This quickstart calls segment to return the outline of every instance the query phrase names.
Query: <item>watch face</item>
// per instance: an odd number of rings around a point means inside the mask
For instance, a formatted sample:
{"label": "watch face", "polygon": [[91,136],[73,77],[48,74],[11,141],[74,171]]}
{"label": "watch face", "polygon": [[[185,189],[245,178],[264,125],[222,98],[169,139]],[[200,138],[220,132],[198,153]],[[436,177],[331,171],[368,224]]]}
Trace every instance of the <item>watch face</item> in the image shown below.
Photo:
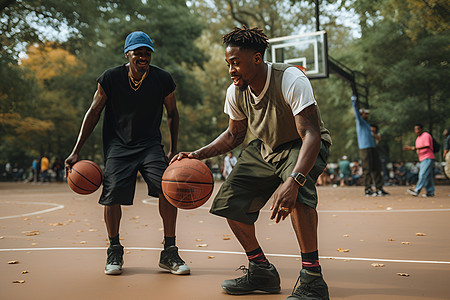
{"label": "watch face", "polygon": [[304,185],[306,181],[306,177],[302,174],[300,173],[296,173],[296,172],[292,174],[291,173],[291,177],[293,177],[296,182],[302,186]]}

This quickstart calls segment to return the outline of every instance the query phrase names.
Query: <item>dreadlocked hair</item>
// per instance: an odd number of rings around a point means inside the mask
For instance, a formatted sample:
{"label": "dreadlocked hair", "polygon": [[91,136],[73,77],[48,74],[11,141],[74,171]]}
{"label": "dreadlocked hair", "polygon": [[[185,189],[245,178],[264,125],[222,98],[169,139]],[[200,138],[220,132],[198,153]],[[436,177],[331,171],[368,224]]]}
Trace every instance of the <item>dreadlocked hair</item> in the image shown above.
{"label": "dreadlocked hair", "polygon": [[234,30],[223,36],[223,43],[227,46],[235,46],[246,49],[251,49],[255,50],[260,53],[264,56],[264,52],[269,45],[269,42],[267,37],[262,30],[255,27],[249,29],[247,26],[243,25],[243,28],[235,27],[234,26]]}

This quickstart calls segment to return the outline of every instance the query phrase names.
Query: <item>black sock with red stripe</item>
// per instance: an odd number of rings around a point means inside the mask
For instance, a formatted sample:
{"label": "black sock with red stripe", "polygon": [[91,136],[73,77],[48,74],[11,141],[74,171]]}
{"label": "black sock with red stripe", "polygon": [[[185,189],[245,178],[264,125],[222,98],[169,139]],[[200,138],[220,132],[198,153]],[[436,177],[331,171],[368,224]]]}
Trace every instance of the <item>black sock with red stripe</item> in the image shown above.
{"label": "black sock with red stripe", "polygon": [[309,271],[317,273],[321,273],[321,268],[319,263],[319,259],[318,252],[316,249],[316,251],[307,253],[301,253],[302,261],[302,268],[306,269]]}
{"label": "black sock with red stripe", "polygon": [[269,265],[269,262],[265,256],[260,246],[258,248],[249,252],[246,252],[246,253],[248,257],[249,261],[253,262],[257,264],[265,264]]}

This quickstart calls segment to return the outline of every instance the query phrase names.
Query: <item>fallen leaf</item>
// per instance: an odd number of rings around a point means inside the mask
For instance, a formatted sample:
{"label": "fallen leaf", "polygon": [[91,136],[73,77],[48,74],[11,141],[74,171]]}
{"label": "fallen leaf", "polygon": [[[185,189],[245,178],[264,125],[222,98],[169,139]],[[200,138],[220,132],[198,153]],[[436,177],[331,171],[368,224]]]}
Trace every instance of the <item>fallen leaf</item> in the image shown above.
{"label": "fallen leaf", "polygon": [[203,240],[199,238],[198,239],[197,237],[196,242],[201,242]]}
{"label": "fallen leaf", "polygon": [[17,283],[21,284],[25,283],[25,280],[15,280],[11,282],[13,283]]}
{"label": "fallen leaf", "polygon": [[87,244],[87,242],[85,241],[80,241],[80,244]]}
{"label": "fallen leaf", "polygon": [[208,256],[208,259],[212,259],[216,257],[214,256]]}
{"label": "fallen leaf", "polygon": [[376,263],[372,263],[371,266],[374,267],[384,267],[385,265],[386,264]]}
{"label": "fallen leaf", "polygon": [[195,246],[200,247],[206,247],[209,245],[207,244],[198,244]]}
{"label": "fallen leaf", "polygon": [[11,260],[13,261],[9,261],[8,264],[17,264],[20,262],[16,260]]}
{"label": "fallen leaf", "polygon": [[344,234],[343,237],[350,237],[350,235],[348,234]]}
{"label": "fallen leaf", "polygon": [[4,237],[2,236],[0,236],[0,239],[4,239]]}
{"label": "fallen leaf", "polygon": [[226,240],[230,240],[230,237],[225,237],[225,236],[221,239]]}
{"label": "fallen leaf", "polygon": [[27,236],[31,236],[40,235],[40,232],[36,230],[34,231],[23,231],[22,233],[26,235]]}
{"label": "fallen leaf", "polygon": [[410,275],[406,273],[396,273],[397,275],[405,277],[409,277]]}
{"label": "fallen leaf", "polygon": [[401,242],[401,244],[407,245],[411,244],[411,242]]}
{"label": "fallen leaf", "polygon": [[22,274],[26,274],[30,272],[26,270],[25,270],[20,273]]}
{"label": "fallen leaf", "polygon": [[128,254],[132,253],[129,251],[124,252],[127,254]]}
{"label": "fallen leaf", "polygon": [[350,250],[349,249],[337,248],[337,251],[340,252],[349,252]]}
{"label": "fallen leaf", "polygon": [[389,238],[388,241],[395,241],[395,239],[391,238]]}
{"label": "fallen leaf", "polygon": [[31,245],[36,246],[34,245],[38,245],[38,243],[31,243]]}
{"label": "fallen leaf", "polygon": [[89,229],[89,232],[96,232],[99,230],[97,229]]}
{"label": "fallen leaf", "polygon": [[50,223],[47,225],[52,226],[61,226],[65,225],[65,224],[61,222],[56,222],[58,223]]}
{"label": "fallen leaf", "polygon": [[416,236],[426,236],[426,234],[424,233],[416,233]]}

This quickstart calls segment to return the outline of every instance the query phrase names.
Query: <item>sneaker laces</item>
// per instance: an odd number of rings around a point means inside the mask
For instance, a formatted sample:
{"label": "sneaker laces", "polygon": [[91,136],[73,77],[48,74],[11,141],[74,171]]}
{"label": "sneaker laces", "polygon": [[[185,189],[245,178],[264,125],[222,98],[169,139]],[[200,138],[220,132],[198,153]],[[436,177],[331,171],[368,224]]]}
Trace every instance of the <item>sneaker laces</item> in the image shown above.
{"label": "sneaker laces", "polygon": [[181,265],[185,264],[185,261],[181,259],[181,258],[178,253],[178,251],[168,251],[167,256],[168,256],[168,260],[172,262],[176,263],[176,265]]}
{"label": "sneaker laces", "polygon": [[122,262],[122,255],[123,257],[122,250],[123,252],[122,248],[110,248],[108,252],[107,263],[107,264],[116,265],[120,265]]}
{"label": "sneaker laces", "polygon": [[[314,286],[314,282],[312,282],[309,284],[302,284],[300,280],[300,276],[301,277],[300,275],[297,280],[291,295],[302,296],[302,295],[311,296],[317,296],[321,297],[321,295],[315,290]],[[300,283],[300,285],[298,285],[299,281]]]}
{"label": "sneaker laces", "polygon": [[237,271],[241,270],[244,274],[248,274],[249,269],[244,266],[246,265],[241,265],[238,269],[234,270]]}
{"label": "sneaker laces", "polygon": [[297,279],[297,280],[292,291],[291,295],[294,295],[295,292],[298,284],[300,280],[300,275]]}
{"label": "sneaker laces", "polygon": [[238,269],[234,270],[237,271],[241,270],[244,274],[245,275],[238,278],[236,278],[236,283],[238,284],[242,282],[244,282],[248,283],[249,281],[248,275],[250,270],[243,265],[241,265]]}

